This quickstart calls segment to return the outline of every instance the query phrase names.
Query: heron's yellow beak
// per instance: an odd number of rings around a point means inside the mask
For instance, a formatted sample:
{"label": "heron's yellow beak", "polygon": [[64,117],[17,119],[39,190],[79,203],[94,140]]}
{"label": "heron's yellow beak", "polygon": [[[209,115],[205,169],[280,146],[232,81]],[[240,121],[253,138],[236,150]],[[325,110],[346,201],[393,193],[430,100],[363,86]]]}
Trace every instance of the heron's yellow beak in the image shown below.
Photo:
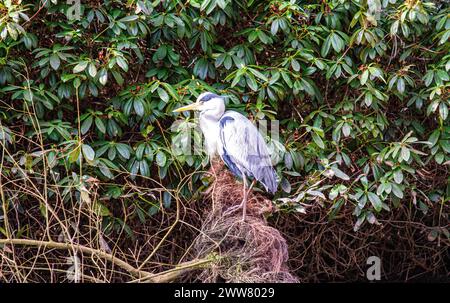
{"label": "heron's yellow beak", "polygon": [[174,110],[173,112],[181,112],[191,110],[198,110],[198,108],[200,104],[196,102],[197,103],[195,103],[182,107],[179,108]]}

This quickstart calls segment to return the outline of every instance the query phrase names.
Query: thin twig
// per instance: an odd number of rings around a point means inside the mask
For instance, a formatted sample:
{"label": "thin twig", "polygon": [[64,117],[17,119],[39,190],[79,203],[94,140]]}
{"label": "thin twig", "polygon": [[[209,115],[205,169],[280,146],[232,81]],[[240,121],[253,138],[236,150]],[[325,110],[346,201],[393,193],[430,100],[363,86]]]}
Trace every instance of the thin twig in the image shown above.
{"label": "thin twig", "polygon": [[81,245],[68,243],[64,243],[49,241],[45,241],[26,239],[0,239],[0,244],[31,246],[57,249],[70,250],[75,249],[85,254],[92,255],[96,255],[105,259],[127,271],[140,280],[143,279],[147,282],[160,283],[173,281],[175,279],[182,273],[187,270],[191,270],[210,263],[215,260],[212,258],[208,258],[189,261],[178,265],[172,269],[158,273],[152,273],[142,270],[136,268],[124,261],[106,252]]}

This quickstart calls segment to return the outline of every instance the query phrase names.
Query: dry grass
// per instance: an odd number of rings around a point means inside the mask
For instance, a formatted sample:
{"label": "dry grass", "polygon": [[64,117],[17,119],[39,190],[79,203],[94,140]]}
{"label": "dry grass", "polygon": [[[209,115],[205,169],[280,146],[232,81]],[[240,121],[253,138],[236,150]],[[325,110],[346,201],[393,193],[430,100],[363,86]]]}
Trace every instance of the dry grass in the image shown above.
{"label": "dry grass", "polygon": [[286,264],[288,260],[288,248],[285,240],[278,230],[268,225],[265,216],[273,211],[272,202],[261,195],[250,192],[248,198],[247,216],[245,221],[242,220],[242,209],[229,210],[240,204],[243,198],[242,185],[237,183],[235,179],[219,160],[214,163],[211,170],[214,180],[209,191],[209,198],[212,202],[210,207],[205,212],[202,228],[202,232],[196,240],[195,247],[199,259],[214,252],[223,257],[222,262],[217,262],[205,268],[198,278],[204,282],[216,282],[220,281],[233,282],[297,282],[297,278],[290,273]]}
{"label": "dry grass", "polygon": [[[441,232],[444,228],[449,229],[450,225],[448,218],[449,205],[441,207],[437,204],[425,215],[414,206],[402,205],[388,213],[383,214],[379,219],[380,225],[371,225],[367,224],[358,232],[353,231],[354,219],[352,215],[353,209],[351,205],[346,205],[341,209],[339,217],[330,222],[328,218],[327,209],[315,204],[306,214],[277,214],[270,219],[270,224],[282,232],[287,241],[290,258],[288,262],[290,268],[299,278],[299,282],[343,281],[347,282],[356,281],[366,281],[367,259],[371,256],[378,256],[381,261],[381,280],[405,282],[420,281],[427,282],[434,281],[447,282],[450,277],[450,265],[449,238]],[[436,239],[432,237],[434,231],[438,231]]]}

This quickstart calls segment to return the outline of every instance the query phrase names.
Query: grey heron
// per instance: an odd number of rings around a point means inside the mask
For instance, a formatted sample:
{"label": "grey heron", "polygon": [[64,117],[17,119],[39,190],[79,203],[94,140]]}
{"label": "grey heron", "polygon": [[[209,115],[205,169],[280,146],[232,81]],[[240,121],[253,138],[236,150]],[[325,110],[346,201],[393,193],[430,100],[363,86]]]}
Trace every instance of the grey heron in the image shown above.
{"label": "grey heron", "polygon": [[[240,113],[233,111],[225,111],[225,105],[224,98],[216,94],[210,92],[206,92],[199,95],[195,103],[174,110],[174,112],[179,112],[191,110],[195,110],[200,111],[199,121],[200,127],[204,136],[206,149],[211,159],[218,155],[235,176],[242,179],[243,183],[243,202],[238,207],[243,207],[243,220],[245,220],[246,212],[246,207],[248,194],[256,181],[260,182],[268,192],[275,193],[277,189],[277,176],[272,164],[268,148],[261,134],[253,123]],[[253,180],[249,188],[247,184],[247,178],[252,178]]]}

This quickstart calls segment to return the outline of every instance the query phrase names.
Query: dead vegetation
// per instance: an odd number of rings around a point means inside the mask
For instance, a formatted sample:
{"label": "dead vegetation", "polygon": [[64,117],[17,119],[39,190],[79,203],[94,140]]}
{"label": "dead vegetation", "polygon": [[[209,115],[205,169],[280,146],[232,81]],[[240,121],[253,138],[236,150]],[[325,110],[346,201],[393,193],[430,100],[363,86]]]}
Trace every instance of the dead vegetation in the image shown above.
{"label": "dead vegetation", "polygon": [[220,281],[233,282],[297,282],[297,278],[290,273],[286,263],[288,259],[288,245],[278,230],[268,225],[265,216],[273,212],[272,202],[261,195],[251,192],[248,198],[247,217],[245,221],[242,220],[242,209],[236,209],[229,211],[234,206],[240,204],[243,198],[242,185],[237,184],[234,177],[220,162],[215,162],[211,170],[215,181],[208,192],[212,204],[204,213],[204,219],[202,225],[202,231],[196,240],[195,247],[199,259],[214,252],[223,257],[222,262],[217,262],[205,268],[198,278],[204,282],[216,282]]}
{"label": "dead vegetation", "polygon": [[[2,192],[5,197],[11,197],[7,220],[2,221],[10,236],[0,238],[0,280],[6,282],[166,282],[170,281],[199,282],[289,282],[366,281],[367,257],[376,255],[382,259],[382,279],[390,281],[449,281],[449,241],[444,231],[449,228],[448,205],[434,205],[425,216],[414,206],[405,204],[380,218],[380,225],[366,225],[358,232],[353,231],[354,219],[350,205],[342,209],[337,218],[329,222],[326,208],[314,203],[305,214],[289,214],[277,212],[271,201],[260,194],[253,192],[249,197],[247,221],[241,222],[241,210],[226,211],[242,201],[242,185],[219,162],[209,171],[213,181],[202,199],[184,200],[176,189],[169,191],[176,202],[173,206],[160,212],[143,223],[138,220],[133,207],[118,203],[109,206],[117,217],[123,218],[135,236],[130,238],[123,228],[106,234],[102,225],[103,218],[95,207],[97,185],[86,188],[91,201],[82,203],[75,200],[65,201],[57,187],[49,183],[56,194],[46,199],[40,193],[45,185],[29,173],[22,178],[13,179],[6,175],[2,175]],[[148,189],[127,183],[125,187],[148,195],[164,192],[165,187]],[[47,217],[42,205],[45,201],[47,205]]]}
{"label": "dead vegetation", "polygon": [[450,227],[447,215],[448,211],[448,205],[441,209],[440,205],[436,205],[425,215],[413,205],[403,205],[384,215],[379,221],[380,225],[367,225],[358,232],[353,231],[354,221],[352,217],[352,208],[348,206],[342,209],[339,217],[330,222],[328,218],[327,209],[315,204],[306,214],[277,215],[271,218],[271,225],[281,231],[288,244],[290,257],[288,264],[291,269],[299,278],[299,282],[343,281],[347,282],[356,281],[366,281],[367,259],[371,256],[378,256],[381,261],[381,280],[388,281],[410,282],[415,281],[430,281],[443,282],[448,281],[450,269],[449,239],[444,230]]}

